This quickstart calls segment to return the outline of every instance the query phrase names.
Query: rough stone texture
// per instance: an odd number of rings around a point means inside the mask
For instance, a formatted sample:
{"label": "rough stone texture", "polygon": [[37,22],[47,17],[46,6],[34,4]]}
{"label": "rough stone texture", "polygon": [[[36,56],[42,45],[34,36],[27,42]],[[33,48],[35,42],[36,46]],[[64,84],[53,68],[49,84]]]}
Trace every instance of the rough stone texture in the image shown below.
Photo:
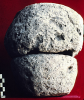
{"label": "rough stone texture", "polygon": [[83,42],[83,20],[81,16],[76,12],[70,8],[63,5],[51,3],[41,3],[37,4],[34,4],[26,7],[22,10],[17,13],[15,17],[6,34],[5,39],[5,46],[7,50],[11,57],[17,57],[15,56],[25,55],[31,52],[35,53],[40,52],[48,52],[55,53],[62,52],[67,50],[71,51],[73,56],[75,56],[80,51],[81,51],[82,46]]}
{"label": "rough stone texture", "polygon": [[76,79],[77,73],[77,62],[75,58],[66,55],[50,54],[30,54],[32,55],[27,55],[22,57],[18,57],[14,59],[13,60],[11,64],[12,66],[12,70],[16,80],[18,80],[15,82],[19,83],[19,85],[21,89],[21,91],[26,91],[22,93],[29,95],[28,94],[32,96],[62,96],[68,94],[69,94],[73,87]]}

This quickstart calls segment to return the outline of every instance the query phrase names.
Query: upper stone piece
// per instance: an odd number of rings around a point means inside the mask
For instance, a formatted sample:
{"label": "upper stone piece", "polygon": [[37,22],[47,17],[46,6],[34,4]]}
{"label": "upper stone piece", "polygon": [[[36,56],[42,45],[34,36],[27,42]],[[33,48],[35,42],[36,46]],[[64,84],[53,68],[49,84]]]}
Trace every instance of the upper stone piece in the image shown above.
{"label": "upper stone piece", "polygon": [[7,50],[11,57],[15,57],[28,54],[29,53],[36,53],[40,52],[51,53],[57,53],[66,51],[70,51],[71,52],[71,56],[73,56],[77,55],[79,51],[81,51],[83,43],[83,20],[82,18],[77,12],[70,8],[60,4],[50,3],[36,3],[38,4],[34,4],[27,6],[22,10],[17,13],[12,23],[8,29],[6,34],[4,43]]}

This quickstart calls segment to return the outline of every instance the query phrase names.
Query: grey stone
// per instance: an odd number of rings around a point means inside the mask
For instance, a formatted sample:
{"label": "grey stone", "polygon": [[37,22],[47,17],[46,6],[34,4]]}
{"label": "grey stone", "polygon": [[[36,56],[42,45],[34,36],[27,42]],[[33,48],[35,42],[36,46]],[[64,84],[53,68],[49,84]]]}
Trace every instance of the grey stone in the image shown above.
{"label": "grey stone", "polygon": [[75,11],[70,8],[60,4],[50,3],[37,3],[39,4],[34,4],[27,6],[22,10],[17,13],[12,23],[7,31],[4,42],[6,48],[11,57],[14,57],[24,55],[31,53],[43,52],[56,53],[60,52],[69,51],[73,53],[71,55],[75,56],[80,51],[81,51],[83,43],[83,18]]}
{"label": "grey stone", "polygon": [[62,96],[70,93],[75,83],[76,78],[77,74],[77,63],[76,59],[70,56],[58,54],[30,54],[32,55],[27,55],[22,57],[18,57],[14,59],[13,58],[12,64],[11,62],[13,74],[16,80],[18,80],[15,82],[19,83],[19,85],[22,91],[24,90],[27,92],[23,92],[23,93],[28,95],[29,93],[33,96]]}

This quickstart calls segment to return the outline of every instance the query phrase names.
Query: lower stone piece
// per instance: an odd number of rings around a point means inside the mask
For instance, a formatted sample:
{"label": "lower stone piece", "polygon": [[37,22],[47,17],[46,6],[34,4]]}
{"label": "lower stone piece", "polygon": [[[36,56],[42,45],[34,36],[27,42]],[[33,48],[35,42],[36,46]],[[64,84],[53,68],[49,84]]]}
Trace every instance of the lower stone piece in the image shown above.
{"label": "lower stone piece", "polygon": [[24,95],[29,96],[43,97],[48,96],[63,96],[69,94],[73,88],[73,86],[74,86],[77,74],[77,63],[76,59],[70,56],[65,55],[53,54],[31,54],[26,56],[20,57],[13,59],[11,63],[13,74],[15,78],[17,83],[18,83],[18,88],[19,86]]}

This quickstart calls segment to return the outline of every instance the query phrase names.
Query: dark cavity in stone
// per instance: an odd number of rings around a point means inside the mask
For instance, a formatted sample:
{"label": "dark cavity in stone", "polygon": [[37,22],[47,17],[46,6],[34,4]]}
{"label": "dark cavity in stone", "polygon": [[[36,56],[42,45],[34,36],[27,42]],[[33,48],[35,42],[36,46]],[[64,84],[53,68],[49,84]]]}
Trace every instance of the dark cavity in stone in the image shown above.
{"label": "dark cavity in stone", "polygon": [[57,38],[60,40],[65,40],[65,37],[63,33],[61,35],[57,35]]}
{"label": "dark cavity in stone", "polygon": [[69,69],[70,70],[74,67],[70,66]]}
{"label": "dark cavity in stone", "polygon": [[77,32],[78,32],[80,36],[81,34],[80,29],[77,28]]}

